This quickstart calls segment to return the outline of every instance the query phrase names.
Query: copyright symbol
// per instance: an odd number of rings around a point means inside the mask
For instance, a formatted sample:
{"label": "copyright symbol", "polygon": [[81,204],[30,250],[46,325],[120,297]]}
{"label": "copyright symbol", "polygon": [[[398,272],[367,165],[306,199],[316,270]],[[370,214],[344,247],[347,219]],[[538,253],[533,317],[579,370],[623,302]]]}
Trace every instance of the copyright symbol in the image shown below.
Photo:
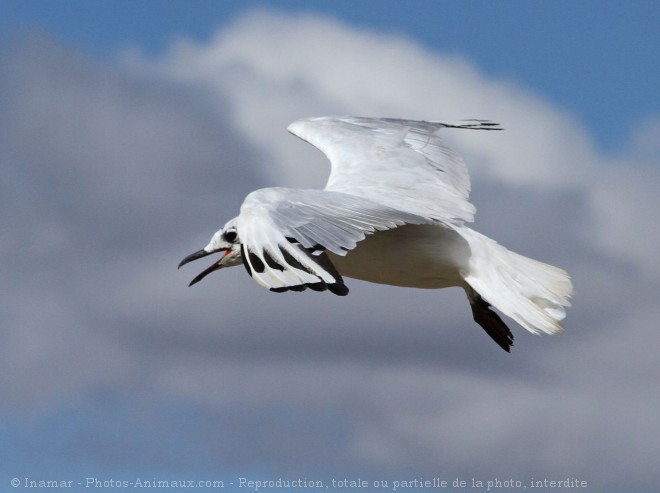
{"label": "copyright symbol", "polygon": [[10,483],[12,487],[17,488],[19,485],[20,487],[20,480],[17,478],[13,478]]}

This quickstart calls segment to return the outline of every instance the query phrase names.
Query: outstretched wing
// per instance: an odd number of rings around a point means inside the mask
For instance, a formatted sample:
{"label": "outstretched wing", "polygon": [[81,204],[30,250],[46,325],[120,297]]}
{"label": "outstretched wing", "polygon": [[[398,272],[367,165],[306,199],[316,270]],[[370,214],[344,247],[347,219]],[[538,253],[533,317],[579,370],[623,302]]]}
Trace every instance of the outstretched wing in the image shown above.
{"label": "outstretched wing", "polygon": [[434,222],[430,219],[404,212],[352,195],[327,190],[298,190],[282,188],[268,188],[254,191],[246,197],[237,220],[237,227],[242,248],[243,262],[250,275],[261,285],[274,291],[301,290],[308,288],[321,291],[327,289],[339,295],[345,295],[348,291],[341,277],[326,254],[326,250],[343,256],[368,234],[397,227],[404,224],[424,224]]}
{"label": "outstretched wing", "polygon": [[470,120],[452,123],[354,117],[323,117],[299,120],[291,124],[288,131],[315,146],[327,156],[333,166],[325,189],[359,196],[400,210],[445,222],[472,221],[475,209],[469,201],[470,181],[466,165],[462,158],[437,135],[438,131],[445,128],[499,130],[499,126],[492,122],[480,120]]}

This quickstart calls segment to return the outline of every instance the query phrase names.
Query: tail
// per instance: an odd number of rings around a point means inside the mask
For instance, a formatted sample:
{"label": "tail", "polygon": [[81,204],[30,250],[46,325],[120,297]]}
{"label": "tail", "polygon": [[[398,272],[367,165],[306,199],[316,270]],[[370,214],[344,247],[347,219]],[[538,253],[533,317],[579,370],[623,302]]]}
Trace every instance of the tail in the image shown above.
{"label": "tail", "polygon": [[[565,307],[570,306],[569,298],[573,290],[569,276],[564,270],[523,256],[510,251],[489,238],[468,228],[462,228],[459,232],[468,242],[471,249],[470,270],[465,280],[476,293],[487,302],[531,332],[537,334],[541,333],[554,334],[563,330],[561,322],[565,317]],[[476,299],[468,288],[468,295],[473,306]]]}

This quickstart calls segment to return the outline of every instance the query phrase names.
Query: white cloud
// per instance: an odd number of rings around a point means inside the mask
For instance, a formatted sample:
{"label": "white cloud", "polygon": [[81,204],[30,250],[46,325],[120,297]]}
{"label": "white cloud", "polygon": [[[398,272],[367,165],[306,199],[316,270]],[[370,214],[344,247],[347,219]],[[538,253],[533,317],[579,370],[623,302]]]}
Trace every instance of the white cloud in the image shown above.
{"label": "white cloud", "polygon": [[[632,265],[645,275],[657,280],[660,275],[660,257],[656,246],[660,243],[660,225],[655,216],[660,206],[656,184],[660,182],[660,160],[650,164],[645,156],[620,158],[610,163],[603,161],[597,172],[593,176],[593,182],[585,188],[590,201],[590,224],[585,232],[600,250],[624,261]],[[639,136],[645,143],[648,138],[641,132],[635,138]]]}
{"label": "white cloud", "polygon": [[452,137],[466,147],[474,171],[486,172],[511,182],[542,187],[569,186],[582,179],[594,160],[585,132],[573,118],[510,82],[499,80],[491,81],[467,60],[431,53],[403,38],[373,33],[364,33],[330,20],[313,16],[294,17],[258,12],[242,19],[226,30],[219,32],[206,46],[180,41],[168,56],[156,64],[155,69],[168,76],[229,98],[233,105],[237,122],[249,138],[277,157],[275,178],[300,184],[300,148],[274,129],[284,129],[292,119],[320,114],[396,115],[409,118],[454,120],[465,118],[487,118],[502,122],[509,131],[490,136],[456,135]]}

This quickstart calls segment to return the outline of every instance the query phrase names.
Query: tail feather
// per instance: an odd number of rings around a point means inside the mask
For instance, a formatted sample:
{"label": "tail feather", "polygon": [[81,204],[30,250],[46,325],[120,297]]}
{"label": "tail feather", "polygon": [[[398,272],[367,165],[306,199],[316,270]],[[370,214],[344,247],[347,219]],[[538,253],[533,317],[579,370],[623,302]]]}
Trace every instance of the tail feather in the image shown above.
{"label": "tail feather", "polygon": [[460,232],[469,243],[471,248],[470,271],[465,277],[466,282],[487,302],[534,334],[543,333],[554,334],[563,330],[561,321],[566,317],[565,307],[571,306],[569,300],[573,289],[569,276],[564,270],[523,256],[510,251],[492,240],[466,227]]}

